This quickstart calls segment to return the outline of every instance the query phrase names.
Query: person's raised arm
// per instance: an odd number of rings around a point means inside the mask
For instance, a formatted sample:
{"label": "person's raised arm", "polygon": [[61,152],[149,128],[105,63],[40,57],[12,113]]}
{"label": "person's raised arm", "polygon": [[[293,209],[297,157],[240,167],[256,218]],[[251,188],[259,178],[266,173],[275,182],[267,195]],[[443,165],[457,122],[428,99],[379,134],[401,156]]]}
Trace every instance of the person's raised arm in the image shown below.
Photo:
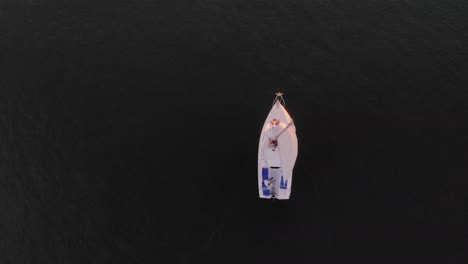
{"label": "person's raised arm", "polygon": [[275,138],[276,141],[278,137],[285,131],[293,124],[293,120],[291,118],[291,120],[285,128],[281,130]]}

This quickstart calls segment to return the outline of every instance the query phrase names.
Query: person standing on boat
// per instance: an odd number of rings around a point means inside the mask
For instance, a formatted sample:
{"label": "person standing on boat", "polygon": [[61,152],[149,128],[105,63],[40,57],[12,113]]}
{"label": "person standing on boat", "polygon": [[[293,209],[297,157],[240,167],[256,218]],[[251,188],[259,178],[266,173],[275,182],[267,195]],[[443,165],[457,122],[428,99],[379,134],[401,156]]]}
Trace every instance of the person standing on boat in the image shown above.
{"label": "person standing on boat", "polygon": [[281,167],[280,155],[280,151],[278,147],[281,144],[278,144],[278,138],[281,133],[284,129],[285,125],[281,123],[279,119],[274,118],[270,122],[270,127],[266,130],[265,141],[264,157],[268,162],[268,167],[273,168],[277,168]]}
{"label": "person standing on boat", "polygon": [[274,118],[270,123],[271,125],[269,129],[267,131],[268,143],[268,147],[271,148],[275,149],[278,145],[278,137],[293,123],[292,119],[287,126],[281,123],[278,119]]}
{"label": "person standing on boat", "polygon": [[267,131],[268,142],[268,146],[271,148],[275,149],[277,146],[278,145],[277,138],[281,130],[280,121],[277,119],[272,119],[271,123],[270,121],[271,126]]}

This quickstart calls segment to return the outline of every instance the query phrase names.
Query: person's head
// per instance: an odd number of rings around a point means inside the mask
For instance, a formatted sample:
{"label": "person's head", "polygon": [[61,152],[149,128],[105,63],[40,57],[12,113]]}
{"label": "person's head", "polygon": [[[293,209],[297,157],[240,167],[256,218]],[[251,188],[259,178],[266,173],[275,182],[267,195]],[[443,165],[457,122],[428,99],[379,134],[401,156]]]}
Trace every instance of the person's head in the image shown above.
{"label": "person's head", "polygon": [[278,119],[274,118],[273,120],[272,118],[271,124],[277,126],[275,125],[279,125],[280,121]]}

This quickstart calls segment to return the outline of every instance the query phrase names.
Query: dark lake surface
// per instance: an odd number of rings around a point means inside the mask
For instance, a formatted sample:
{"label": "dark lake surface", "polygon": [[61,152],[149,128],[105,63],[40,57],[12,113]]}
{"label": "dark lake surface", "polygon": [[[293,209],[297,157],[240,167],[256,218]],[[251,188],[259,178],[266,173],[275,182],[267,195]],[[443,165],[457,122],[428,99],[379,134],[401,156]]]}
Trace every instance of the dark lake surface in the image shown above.
{"label": "dark lake surface", "polygon": [[[468,2],[459,0],[353,1],[313,0],[96,1],[82,0],[51,1],[0,1],[0,263],[345,263],[467,263],[467,244],[468,107]],[[294,172],[291,199],[283,202],[258,199],[257,174],[257,149],[261,128],[277,91],[285,92],[286,107],[295,121],[300,148]]]}

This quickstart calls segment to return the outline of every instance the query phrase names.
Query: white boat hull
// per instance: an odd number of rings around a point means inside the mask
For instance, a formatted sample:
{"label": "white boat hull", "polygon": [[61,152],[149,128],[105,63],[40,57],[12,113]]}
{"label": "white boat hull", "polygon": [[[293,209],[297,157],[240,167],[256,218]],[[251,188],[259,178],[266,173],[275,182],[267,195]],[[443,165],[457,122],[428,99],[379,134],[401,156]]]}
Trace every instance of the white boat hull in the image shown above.
{"label": "white boat hull", "polygon": [[[294,124],[289,114],[279,100],[276,100],[264,123],[260,137],[258,155],[258,175],[259,197],[266,199],[289,199],[291,192],[293,170],[297,156],[298,150],[298,142]],[[272,127],[270,121],[275,118],[280,121],[280,127],[283,132],[278,136],[277,140],[278,144],[276,148],[272,148],[269,144],[268,130]]]}

